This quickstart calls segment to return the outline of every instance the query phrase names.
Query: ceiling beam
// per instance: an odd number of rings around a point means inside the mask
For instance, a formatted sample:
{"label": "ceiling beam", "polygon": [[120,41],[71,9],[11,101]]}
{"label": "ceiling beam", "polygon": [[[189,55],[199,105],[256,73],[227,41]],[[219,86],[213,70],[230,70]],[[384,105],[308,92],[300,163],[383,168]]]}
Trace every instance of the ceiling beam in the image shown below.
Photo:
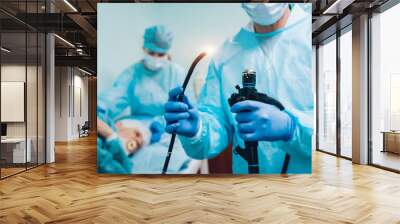
{"label": "ceiling beam", "polygon": [[334,1],[324,9],[322,14],[343,14],[344,9],[345,9],[355,1],[356,0],[337,0],[335,1]]}
{"label": "ceiling beam", "polygon": [[87,41],[91,41],[90,45],[95,46],[96,44],[97,34],[97,30],[90,24],[86,18],[79,14],[68,14],[67,16],[72,20],[79,26],[83,29],[82,30],[91,38],[87,38]]}
{"label": "ceiling beam", "polygon": [[92,71],[96,71],[97,63],[97,61],[95,57],[87,56],[55,56],[55,65],[58,66],[73,66],[86,67],[92,70]]}

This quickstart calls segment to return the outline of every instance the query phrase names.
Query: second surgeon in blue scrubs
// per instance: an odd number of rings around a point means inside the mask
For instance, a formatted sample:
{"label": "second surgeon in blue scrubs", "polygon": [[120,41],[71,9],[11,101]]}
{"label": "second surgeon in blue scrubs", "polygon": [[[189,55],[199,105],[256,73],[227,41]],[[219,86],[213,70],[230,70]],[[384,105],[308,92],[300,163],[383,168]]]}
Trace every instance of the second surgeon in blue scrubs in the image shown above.
{"label": "second surgeon in blue scrubs", "polygon": [[[146,145],[135,151],[132,157],[132,173],[146,174],[157,173],[161,173],[167,151],[170,135],[164,133],[164,121],[162,117],[164,114],[164,104],[168,97],[168,91],[172,88],[182,83],[184,78],[184,70],[178,65],[170,60],[168,53],[171,47],[173,38],[172,32],[162,25],[157,25],[145,29],[143,49],[144,51],[144,58],[138,62],[127,68],[118,76],[112,88],[99,96],[98,107],[98,117],[111,120],[117,124],[121,119],[125,120],[127,119],[132,120],[151,131],[151,137],[150,144]],[[179,173],[186,169],[191,159],[187,156],[179,142],[171,159],[168,173]]]}

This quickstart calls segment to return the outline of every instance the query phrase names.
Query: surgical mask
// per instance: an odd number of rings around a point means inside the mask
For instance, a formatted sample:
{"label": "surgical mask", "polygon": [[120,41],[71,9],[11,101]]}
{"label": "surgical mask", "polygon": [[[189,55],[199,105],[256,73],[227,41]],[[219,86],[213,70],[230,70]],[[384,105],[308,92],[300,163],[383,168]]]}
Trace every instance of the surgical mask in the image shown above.
{"label": "surgical mask", "polygon": [[242,7],[246,12],[252,20],[253,22],[258,24],[261,25],[270,25],[276,23],[283,15],[285,11],[288,7],[288,3],[242,3]]}
{"label": "surgical mask", "polygon": [[144,57],[143,62],[146,68],[150,69],[148,70],[156,71],[160,70],[167,62],[167,58],[165,57],[155,57],[148,54],[147,53]]}

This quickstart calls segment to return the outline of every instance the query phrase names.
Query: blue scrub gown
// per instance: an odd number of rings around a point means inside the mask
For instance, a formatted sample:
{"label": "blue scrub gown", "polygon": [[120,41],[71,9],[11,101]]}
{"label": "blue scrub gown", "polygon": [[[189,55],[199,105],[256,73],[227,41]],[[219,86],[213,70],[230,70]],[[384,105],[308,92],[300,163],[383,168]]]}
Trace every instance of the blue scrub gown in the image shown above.
{"label": "blue scrub gown", "polygon": [[[259,91],[277,99],[285,106],[287,112],[295,117],[296,125],[293,137],[288,141],[260,142],[258,152],[260,167],[260,173],[277,174],[281,172],[285,155],[287,152],[291,157],[287,173],[311,173],[311,149],[313,129],[313,113],[314,107],[312,85],[311,9],[304,9],[295,4],[291,9],[291,13],[288,22],[285,27],[272,33],[264,34],[258,34],[254,32],[252,23],[243,28],[232,38],[226,41],[220,50],[210,63],[205,85],[202,89],[198,103],[201,120],[201,128],[197,135],[191,138],[180,136],[181,141],[187,154],[191,157],[197,159],[213,158],[222,152],[232,141],[234,149],[237,145],[244,147],[244,141],[237,135],[235,117],[230,111],[228,100],[232,93],[237,92],[235,86],[242,83],[242,72],[247,69],[255,70],[257,74],[257,83],[256,87]],[[248,173],[247,162],[239,155],[232,152],[233,162],[233,173],[242,174]]]}

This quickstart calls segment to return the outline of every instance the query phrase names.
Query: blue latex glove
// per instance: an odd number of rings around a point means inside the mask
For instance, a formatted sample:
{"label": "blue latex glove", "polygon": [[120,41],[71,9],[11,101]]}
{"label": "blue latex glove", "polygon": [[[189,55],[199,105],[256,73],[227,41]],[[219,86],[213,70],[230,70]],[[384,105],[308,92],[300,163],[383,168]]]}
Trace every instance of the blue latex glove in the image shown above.
{"label": "blue latex glove", "polygon": [[291,139],[295,128],[295,123],[292,118],[285,112],[280,110],[275,106],[255,101],[247,100],[236,103],[232,107],[230,112],[236,113],[235,119],[238,124],[238,133],[241,138],[246,141],[273,141],[282,140],[286,141]]}
{"label": "blue latex glove", "polygon": [[166,121],[167,125],[165,130],[169,133],[174,133],[188,137],[192,137],[195,136],[199,129],[200,125],[199,115],[197,110],[193,107],[188,98],[185,95],[183,102],[177,101],[177,96],[183,92],[183,87],[176,87],[169,92],[169,99],[165,106],[165,113],[164,117]]}
{"label": "blue latex glove", "polygon": [[155,121],[151,123],[150,128],[151,133],[152,133],[150,141],[151,144],[156,142],[160,141],[161,138],[163,133],[164,133],[164,129],[160,122],[156,121]]}

